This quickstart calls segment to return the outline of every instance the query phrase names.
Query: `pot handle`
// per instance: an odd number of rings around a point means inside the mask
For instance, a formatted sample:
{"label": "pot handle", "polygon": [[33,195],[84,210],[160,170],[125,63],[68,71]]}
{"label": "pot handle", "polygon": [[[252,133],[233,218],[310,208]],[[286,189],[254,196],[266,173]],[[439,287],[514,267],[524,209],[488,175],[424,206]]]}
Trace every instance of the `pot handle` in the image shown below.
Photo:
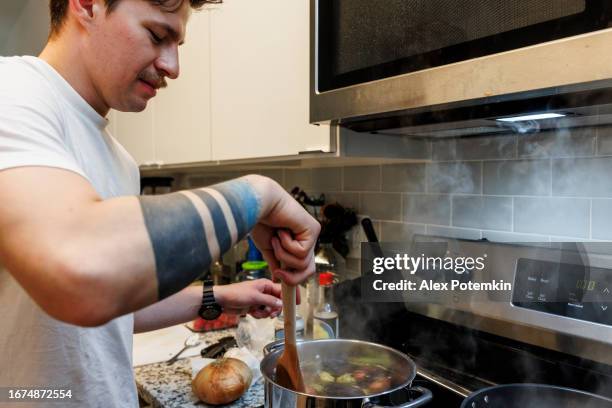
{"label": "pot handle", "polygon": [[409,401],[401,405],[390,407],[383,407],[367,401],[362,405],[362,408],[415,408],[427,403],[432,400],[432,392],[426,388],[420,386],[416,386],[412,387],[409,386],[405,388],[410,391],[419,393],[421,395],[419,397],[411,401]]}

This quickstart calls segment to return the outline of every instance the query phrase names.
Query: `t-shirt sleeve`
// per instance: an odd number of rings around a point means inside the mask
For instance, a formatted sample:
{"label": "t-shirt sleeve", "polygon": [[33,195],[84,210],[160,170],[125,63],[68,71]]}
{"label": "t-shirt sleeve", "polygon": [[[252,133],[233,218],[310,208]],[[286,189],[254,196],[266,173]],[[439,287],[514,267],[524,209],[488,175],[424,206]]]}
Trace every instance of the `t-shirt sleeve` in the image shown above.
{"label": "t-shirt sleeve", "polygon": [[69,151],[64,141],[61,115],[52,98],[45,98],[43,93],[35,95],[17,95],[13,92],[8,92],[0,87],[0,170],[17,167],[32,166],[40,166],[60,168],[75,172],[87,178],[83,171]]}

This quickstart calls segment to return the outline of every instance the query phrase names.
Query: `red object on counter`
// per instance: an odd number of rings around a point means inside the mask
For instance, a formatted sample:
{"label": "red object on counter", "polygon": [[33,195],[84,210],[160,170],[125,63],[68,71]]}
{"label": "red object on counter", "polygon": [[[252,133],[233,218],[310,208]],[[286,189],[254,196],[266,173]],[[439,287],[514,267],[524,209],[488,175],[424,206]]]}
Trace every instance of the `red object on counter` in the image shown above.
{"label": "red object on counter", "polygon": [[334,274],[330,272],[323,272],[319,274],[319,285],[322,286],[330,285],[334,283]]}
{"label": "red object on counter", "polygon": [[191,326],[192,330],[199,332],[211,331],[224,329],[237,326],[239,321],[239,315],[231,315],[223,313],[217,319],[213,320],[205,320],[201,318],[197,318],[193,321]]}

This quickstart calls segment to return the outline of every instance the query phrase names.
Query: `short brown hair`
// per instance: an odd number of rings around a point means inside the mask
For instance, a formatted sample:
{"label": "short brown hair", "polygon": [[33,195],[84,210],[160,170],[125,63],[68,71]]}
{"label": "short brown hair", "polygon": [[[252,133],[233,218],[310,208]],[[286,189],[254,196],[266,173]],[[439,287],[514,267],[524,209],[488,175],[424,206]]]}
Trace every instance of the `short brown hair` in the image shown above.
{"label": "short brown hair", "polygon": [[[67,14],[69,0],[50,0],[49,3],[51,22],[50,36],[57,34],[60,30]],[[171,10],[179,8],[185,0],[146,0],[157,5],[167,8]],[[221,3],[223,0],[189,0],[190,6],[195,9],[199,9],[208,3]],[[104,0],[108,11],[110,13],[120,0]]]}

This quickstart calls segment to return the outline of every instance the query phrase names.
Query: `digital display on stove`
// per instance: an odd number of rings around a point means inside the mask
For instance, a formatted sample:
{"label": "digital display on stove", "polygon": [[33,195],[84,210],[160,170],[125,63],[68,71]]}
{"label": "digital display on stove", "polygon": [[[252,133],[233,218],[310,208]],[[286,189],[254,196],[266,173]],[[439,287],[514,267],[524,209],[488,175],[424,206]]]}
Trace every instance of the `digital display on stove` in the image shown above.
{"label": "digital display on stove", "polygon": [[583,265],[520,258],[517,263],[512,303],[516,306],[597,323],[612,325],[612,269],[600,268]]}

